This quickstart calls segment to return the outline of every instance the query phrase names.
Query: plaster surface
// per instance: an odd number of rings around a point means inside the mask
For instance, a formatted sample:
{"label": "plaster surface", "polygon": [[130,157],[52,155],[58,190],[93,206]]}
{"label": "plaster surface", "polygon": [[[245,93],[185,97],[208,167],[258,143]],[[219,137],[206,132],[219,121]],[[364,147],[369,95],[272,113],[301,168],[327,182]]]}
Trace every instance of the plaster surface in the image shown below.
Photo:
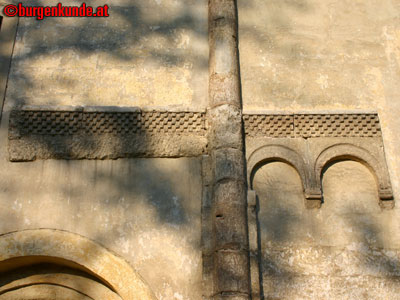
{"label": "plaster surface", "polygon": [[[155,107],[162,106],[203,108],[206,104],[208,73],[207,12],[207,1],[119,1],[90,1],[85,4],[95,7],[105,4],[109,5],[109,18],[49,18],[39,21],[34,18],[20,18],[18,28],[9,83],[6,107],[24,104],[82,105],[145,106]],[[79,5],[84,1],[63,1],[63,5]],[[40,5],[55,5],[53,1],[43,1]],[[24,5],[37,5],[37,2],[26,1]]]}
{"label": "plaster surface", "polygon": [[327,299],[397,299],[399,290],[400,262],[400,247],[398,235],[392,231],[398,227],[398,210],[382,210],[377,203],[378,196],[374,177],[370,171],[358,162],[344,161],[332,165],[324,173],[322,181],[324,197],[324,202],[320,209],[306,209],[304,201],[303,191],[299,175],[294,168],[284,163],[276,162],[269,163],[260,168],[255,175],[253,183],[258,196],[259,206],[258,220],[260,229],[261,267],[263,294],[266,299],[300,299],[309,298],[318,299],[322,298]]}
{"label": "plaster surface", "polygon": [[263,291],[266,299],[302,299],[306,298],[343,299],[398,299],[399,253],[398,225],[399,213],[397,202],[400,197],[400,165],[398,131],[400,127],[399,114],[400,47],[399,2],[390,0],[380,1],[293,0],[283,1],[239,0],[239,34],[241,77],[244,112],[279,112],[289,113],[312,112],[374,111],[378,113],[382,131],[383,145],[393,190],[395,206],[392,210],[382,211],[377,204],[376,183],[369,170],[355,162],[340,162],[326,169],[322,179],[323,201],[320,209],[306,210],[304,203],[304,197],[299,176],[291,167],[282,163],[270,163],[257,171],[253,183],[260,200],[259,223],[260,221]]}
{"label": "plaster surface", "polygon": [[[148,285],[158,299],[201,299],[201,258],[200,241],[201,229],[200,225],[201,185],[201,161],[197,158],[163,159],[125,159],[101,161],[89,160],[72,161],[58,160],[44,160],[28,163],[12,163],[8,161],[5,142],[1,144],[0,197],[1,217],[0,232],[4,233],[17,230],[43,228],[60,229],[83,235],[110,249],[127,260]],[[1,138],[6,141],[6,133]]]}
{"label": "plaster surface", "polygon": [[400,146],[397,136],[400,123],[398,116],[400,112],[400,88],[398,83],[400,79],[400,24],[398,16],[400,11],[399,3],[395,0],[373,1],[300,0],[274,1],[250,0],[239,2],[239,36],[242,93],[244,111],[282,111],[286,112],[313,111],[358,111],[362,110],[377,111],[382,125],[383,138],[388,165],[396,198],[400,198],[400,159],[398,153]]}
{"label": "plaster surface", "polygon": [[[398,1],[326,0],[257,0],[239,1],[240,86],[237,66],[235,12],[232,8],[233,1],[214,1],[213,32],[210,37],[210,70],[207,24],[207,0],[148,1],[102,0],[87,2],[93,5],[110,4],[110,17],[102,19],[70,18],[47,19],[43,21],[21,18],[19,23],[0,130],[0,232],[48,227],[77,233],[94,240],[125,258],[149,286],[158,299],[202,299],[202,293],[215,299],[248,299],[248,271],[245,208],[244,162],[242,147],[240,87],[244,111],[289,113],[327,111],[332,112],[365,111],[378,113],[382,130],[383,144],[376,143],[380,153],[386,156],[395,202],[393,210],[382,210],[379,206],[377,186],[371,173],[362,165],[349,161],[336,163],[325,169],[322,178],[323,202],[320,209],[306,209],[302,185],[298,174],[289,166],[279,162],[269,163],[256,171],[252,184],[259,198],[258,227],[253,228],[260,236],[262,293],[265,299],[397,299],[399,294],[400,258],[399,218],[400,180],[400,143],[397,137],[400,126],[400,30]],[[206,111],[208,72],[210,72],[209,127],[210,173],[202,179],[201,158],[90,160],[46,160],[11,164],[6,150],[9,110],[24,105],[134,106],[139,108]],[[200,247],[201,217],[209,235],[203,246],[213,255],[204,265],[211,279],[202,281],[201,251]],[[203,208],[209,216],[201,216],[201,194],[207,203]],[[82,1],[65,0],[64,4],[80,5]],[[63,295],[59,288],[54,288],[54,295]],[[53,1],[45,0],[42,5],[54,5]],[[252,145],[246,140],[247,152]]]}

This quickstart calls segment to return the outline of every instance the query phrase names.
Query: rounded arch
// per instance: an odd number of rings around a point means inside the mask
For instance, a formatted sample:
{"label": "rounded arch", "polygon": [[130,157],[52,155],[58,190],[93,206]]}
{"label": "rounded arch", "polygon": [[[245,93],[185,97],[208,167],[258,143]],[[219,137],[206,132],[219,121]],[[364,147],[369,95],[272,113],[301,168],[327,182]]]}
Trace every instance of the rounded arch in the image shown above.
{"label": "rounded arch", "polygon": [[0,271],[4,272],[17,267],[21,267],[30,265],[34,263],[52,263],[61,264],[79,269],[85,271],[99,279],[122,299],[127,300],[135,299],[140,300],[155,300],[156,298],[152,292],[144,282],[142,278],[138,275],[126,261],[102,246],[80,235],[61,230],[49,229],[32,229],[7,233],[0,236]]}
{"label": "rounded arch", "polygon": [[389,177],[385,169],[382,165],[370,152],[363,148],[347,143],[335,144],[325,149],[320,153],[315,162],[314,169],[316,178],[314,179],[320,182],[323,170],[330,164],[336,162],[344,160],[351,160],[359,162],[365,165],[373,174],[377,182],[379,196],[381,200],[387,200],[393,198]]}
{"label": "rounded arch", "polygon": [[278,161],[286,163],[294,167],[300,176],[302,183],[304,192],[307,190],[308,175],[306,171],[306,167],[304,162],[301,156],[294,150],[286,146],[280,145],[266,145],[259,148],[252,152],[248,159],[247,163],[248,167],[248,182],[251,189],[253,188],[253,182],[254,176],[258,168],[266,163],[274,161]]}
{"label": "rounded arch", "polygon": [[65,261],[63,259],[51,257],[33,257],[29,256],[9,260],[13,265],[12,269],[5,272],[0,272],[0,299],[40,299],[44,298],[59,299],[93,299],[121,300],[122,298],[106,283],[96,276],[92,275],[89,270],[83,270],[82,266],[77,265],[73,265],[73,262]]}

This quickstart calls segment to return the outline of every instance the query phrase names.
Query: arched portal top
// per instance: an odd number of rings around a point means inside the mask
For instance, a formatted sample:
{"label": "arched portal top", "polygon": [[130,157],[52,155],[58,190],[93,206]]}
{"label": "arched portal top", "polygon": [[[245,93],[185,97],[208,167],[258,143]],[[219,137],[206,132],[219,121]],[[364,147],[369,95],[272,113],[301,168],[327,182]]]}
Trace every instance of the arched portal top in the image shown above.
{"label": "arched portal top", "polygon": [[352,160],[362,163],[370,169],[376,179],[378,186],[378,192],[381,200],[388,200],[393,199],[393,195],[388,174],[386,168],[367,150],[358,146],[346,143],[333,145],[323,150],[319,155],[315,162],[315,166],[314,167],[316,179],[320,181],[323,171],[327,166],[328,164],[345,159]]}
{"label": "arched portal top", "polygon": [[152,292],[140,277],[125,260],[98,244],[80,235],[65,231],[50,229],[35,229],[12,232],[0,235],[0,271],[6,271],[10,268],[15,266],[14,262],[19,261],[19,266],[23,266],[24,262],[21,258],[26,257],[40,257],[41,261],[46,261],[47,256],[50,262],[56,258],[78,265],[93,274],[104,282],[110,287],[124,300],[157,300]]}
{"label": "arched portal top", "polygon": [[307,190],[306,185],[308,181],[308,175],[306,171],[306,167],[304,162],[301,156],[294,150],[286,146],[280,145],[266,145],[257,149],[249,156],[247,164],[248,166],[248,182],[251,188],[253,188],[253,178],[257,169],[262,165],[269,162],[274,161],[279,161],[284,162],[294,167],[299,174],[301,178],[304,190]]}

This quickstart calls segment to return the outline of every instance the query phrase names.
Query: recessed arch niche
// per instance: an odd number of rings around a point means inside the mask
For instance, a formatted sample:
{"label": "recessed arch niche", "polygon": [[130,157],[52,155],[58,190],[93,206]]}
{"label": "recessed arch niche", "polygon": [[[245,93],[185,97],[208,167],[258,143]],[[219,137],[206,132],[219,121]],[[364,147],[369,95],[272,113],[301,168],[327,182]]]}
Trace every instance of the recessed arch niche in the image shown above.
{"label": "recessed arch niche", "polygon": [[260,232],[262,236],[262,240],[274,242],[292,242],[295,240],[303,238],[303,234],[299,233],[304,227],[304,221],[302,216],[305,210],[303,188],[301,177],[295,167],[291,164],[278,159],[266,161],[258,166],[252,179],[252,186],[258,198],[258,219]]}
{"label": "recessed arch niche", "polygon": [[323,173],[331,166],[336,163],[344,161],[353,161],[361,164],[368,168],[372,175],[375,179],[378,191],[378,195],[380,200],[379,204],[384,208],[392,208],[394,204],[393,197],[389,176],[384,165],[369,152],[364,148],[346,143],[336,144],[326,148],[321,152],[315,161],[314,170],[315,181],[321,182],[323,177]]}
{"label": "recessed arch niche", "polygon": [[[49,229],[35,229],[12,232],[0,236],[0,300],[7,299],[18,299],[22,294],[27,299],[50,299],[71,299],[84,300],[88,299],[123,300],[156,300],[155,296],[139,275],[130,266],[126,261],[102,246],[82,236],[65,231]],[[6,278],[15,278],[10,281]]]}
{"label": "recessed arch niche", "polygon": [[376,183],[376,179],[375,175],[368,166],[363,163],[353,159],[349,159],[341,158],[333,161],[324,166],[321,175],[321,183],[323,194],[324,203],[321,209],[327,211],[322,214],[332,214],[337,213],[341,216],[351,213],[370,214],[368,213],[379,214],[381,211],[378,201],[378,189]]}

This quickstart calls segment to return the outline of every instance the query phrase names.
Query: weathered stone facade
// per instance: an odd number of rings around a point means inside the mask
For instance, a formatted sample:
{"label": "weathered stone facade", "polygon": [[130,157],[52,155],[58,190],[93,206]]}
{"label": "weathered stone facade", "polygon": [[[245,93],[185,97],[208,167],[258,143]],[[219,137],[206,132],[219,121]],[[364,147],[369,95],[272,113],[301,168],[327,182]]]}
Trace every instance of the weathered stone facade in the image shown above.
{"label": "weathered stone facade", "polygon": [[[110,5],[109,18],[2,18],[0,33],[0,93],[2,104],[0,134],[0,299],[242,300],[254,299],[400,299],[400,211],[397,202],[400,196],[400,168],[398,131],[400,127],[400,7],[396,0],[375,1],[299,0],[272,1],[254,0],[152,0],[148,1],[102,0],[89,5]],[[80,5],[82,1],[65,0],[64,5]],[[49,0],[44,0],[40,5],[55,5]]]}

